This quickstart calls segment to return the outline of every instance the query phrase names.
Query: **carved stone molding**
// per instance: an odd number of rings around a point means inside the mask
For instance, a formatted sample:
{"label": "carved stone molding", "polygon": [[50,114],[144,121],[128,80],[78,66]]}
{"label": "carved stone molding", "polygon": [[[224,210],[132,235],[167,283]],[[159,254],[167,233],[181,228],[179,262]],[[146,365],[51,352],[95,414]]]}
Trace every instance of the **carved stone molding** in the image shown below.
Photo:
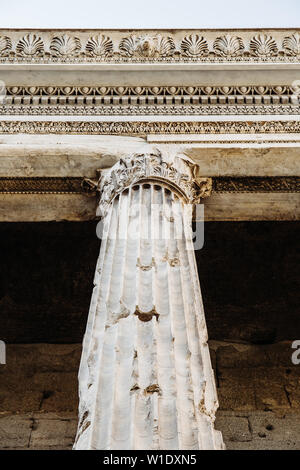
{"label": "carved stone molding", "polygon": [[224,63],[228,62],[255,63],[299,63],[300,51],[300,38],[298,30],[267,30],[263,32],[255,30],[212,31],[208,30],[175,31],[171,33],[166,31],[138,31],[134,32],[100,31],[67,31],[61,30],[54,32],[39,30],[26,31],[18,30],[1,30],[0,35],[0,63],[87,63],[91,62],[95,63],[177,62]]}
{"label": "carved stone molding", "polygon": [[204,178],[199,175],[199,167],[187,159],[176,157],[171,161],[164,157],[158,152],[154,154],[147,154],[135,155],[123,158],[106,174],[99,180],[98,189],[100,194],[99,211],[101,215],[105,214],[112,200],[125,189],[138,183],[155,183],[164,185],[179,195],[185,202],[190,204],[199,203],[201,199],[207,197],[211,194],[212,182],[211,178]]}
{"label": "carved stone molding", "polygon": [[213,177],[213,192],[251,192],[258,193],[281,192],[300,192],[300,177]]}
{"label": "carved stone molding", "polygon": [[[95,196],[99,189],[97,182],[89,179],[78,177],[0,177],[0,193],[5,194],[78,194],[82,193]],[[228,192],[232,193],[239,192],[265,193],[274,192],[296,192],[300,192],[300,177],[219,177],[217,176],[212,178],[212,192]]]}
{"label": "carved stone molding", "polygon": [[171,104],[161,105],[143,105],[139,104],[133,105],[102,105],[98,106],[94,105],[89,106],[85,105],[60,105],[10,105],[0,106],[0,115],[28,115],[37,116],[46,115],[53,116],[57,115],[64,116],[70,115],[79,116],[106,116],[104,115],[112,116],[121,115],[125,116],[132,115],[173,115],[208,115],[285,115],[300,115],[300,106],[296,105],[287,105],[283,104],[279,105],[250,105],[246,104],[232,105],[223,104],[213,105],[199,105],[189,104],[175,105]]}
{"label": "carved stone molding", "polygon": [[83,187],[83,178],[73,177],[4,177],[0,177],[0,193],[21,194],[73,194],[87,192]]}
{"label": "carved stone molding", "polygon": [[[85,134],[108,135],[125,135],[144,136],[148,134],[184,134],[188,135],[193,134],[215,134],[217,135],[230,134],[234,135],[243,134],[253,135],[258,134],[299,134],[300,130],[300,121],[211,121],[207,122],[185,121],[165,122],[167,121],[127,121],[97,121],[93,122],[83,121],[0,121],[0,134],[17,134],[21,133],[28,134]],[[213,139],[207,142],[214,143]]]}
{"label": "carved stone molding", "polygon": [[203,86],[185,87],[179,86],[125,87],[121,86],[115,87],[108,86],[94,87],[85,86],[81,87],[67,86],[63,87],[55,86],[42,87],[38,86],[25,87],[11,86],[6,88],[6,93],[0,106],[0,114],[24,114],[35,115],[48,114],[53,115],[60,114],[87,115],[146,114],[284,114],[298,114],[300,109],[299,102],[299,94],[295,87],[284,85],[279,86]]}

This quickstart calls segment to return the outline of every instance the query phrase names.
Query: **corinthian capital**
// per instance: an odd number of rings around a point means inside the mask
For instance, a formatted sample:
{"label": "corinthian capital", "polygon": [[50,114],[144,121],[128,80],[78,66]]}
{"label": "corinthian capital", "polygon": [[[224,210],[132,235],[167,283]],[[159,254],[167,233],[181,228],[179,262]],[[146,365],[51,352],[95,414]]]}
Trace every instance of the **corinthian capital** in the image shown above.
{"label": "corinthian capital", "polygon": [[186,157],[176,156],[164,155],[159,151],[151,153],[136,154],[122,158],[106,173],[101,177],[98,186],[100,193],[100,198],[98,212],[99,215],[105,215],[107,208],[111,202],[118,194],[134,185],[141,183],[151,183],[166,187],[177,195],[184,203],[191,204],[199,203],[201,199],[207,197],[211,194],[212,182],[211,178],[204,178],[200,176],[200,167]]}

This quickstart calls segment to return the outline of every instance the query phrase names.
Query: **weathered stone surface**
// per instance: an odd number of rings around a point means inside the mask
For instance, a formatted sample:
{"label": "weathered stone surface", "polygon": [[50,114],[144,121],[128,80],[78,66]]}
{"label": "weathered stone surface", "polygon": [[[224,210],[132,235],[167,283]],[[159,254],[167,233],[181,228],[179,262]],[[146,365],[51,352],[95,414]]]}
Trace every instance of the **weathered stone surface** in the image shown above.
{"label": "weathered stone surface", "polygon": [[247,411],[256,410],[255,398],[255,394],[254,390],[249,382],[248,386],[241,386],[233,385],[229,386],[221,387],[217,389],[220,406],[220,410],[228,410]]}
{"label": "weathered stone surface", "polygon": [[225,442],[246,442],[252,440],[252,433],[249,427],[249,422],[247,417],[233,416],[223,415],[221,411],[217,414],[217,418],[215,424],[217,430],[222,430],[223,437]]}
{"label": "weathered stone surface", "polygon": [[252,434],[254,439],[260,438],[272,441],[285,441],[288,443],[297,442],[298,446],[300,443],[299,429],[300,423],[300,413],[294,414],[290,412],[283,414],[280,418],[280,415],[273,413],[261,413],[257,412],[249,415],[249,421]]}
{"label": "weathered stone surface", "polygon": [[0,411],[16,411],[20,412],[29,411],[77,411],[78,403],[77,379],[81,350],[81,344],[69,345],[30,344],[25,345],[7,345],[7,364],[0,366]]}
{"label": "weathered stone surface", "polygon": [[257,440],[259,439],[252,440],[248,442],[232,442],[228,441],[226,444],[226,448],[229,450],[276,450],[299,450],[299,442],[288,442],[283,440],[279,442],[266,441],[264,438]]}
{"label": "weathered stone surface", "polygon": [[56,412],[76,411],[78,407],[78,390],[76,384],[77,380],[74,380],[73,384],[73,390],[65,391],[56,390],[47,392],[44,394],[44,398],[40,408],[41,411],[49,412]]}
{"label": "weathered stone surface", "polygon": [[[0,194],[0,222],[58,222],[62,221],[79,222],[95,220],[96,204],[96,198],[86,196],[82,194]],[[298,193],[275,193],[271,194],[263,193],[246,193],[242,194],[228,193],[212,194],[210,199],[205,202],[205,221],[288,221],[300,219],[300,197]],[[34,212],[31,207],[35,207]]]}
{"label": "weathered stone surface", "polygon": [[298,376],[296,380],[291,382],[285,386],[285,391],[287,395],[287,397],[290,403],[292,408],[300,408],[300,377]]}
{"label": "weathered stone surface", "polygon": [[[96,170],[108,168],[115,164],[119,158],[127,154],[144,151],[149,146],[144,138],[138,137],[86,135],[32,135],[0,135],[0,154],[1,160],[0,177],[25,176],[38,177],[69,176],[87,177],[91,178],[96,177]],[[199,142],[192,145],[188,143],[180,145],[180,151],[195,161],[200,167],[203,176],[279,176],[298,175],[299,146],[290,144],[277,146],[270,145],[248,146],[242,145],[231,146],[227,144],[225,148],[218,144],[206,146]],[[160,142],[154,142],[154,146],[163,149],[167,146],[161,142],[165,138],[170,136],[160,136]],[[178,149],[178,145],[167,144],[169,148]],[[152,141],[157,140],[157,136],[150,136]],[[218,134],[213,137],[218,138]]]}
{"label": "weathered stone surface", "polygon": [[299,392],[300,368],[291,363],[291,342],[283,342],[272,345],[261,345],[229,344],[211,341],[210,346],[216,353],[216,357],[218,392],[222,410],[248,410],[281,411],[299,407]]}
{"label": "weathered stone surface", "polygon": [[31,194],[27,195],[21,194],[0,194],[0,222],[33,222],[70,221],[74,222],[95,220],[96,202],[96,197],[90,198],[82,194]]}
{"label": "weathered stone surface", "polygon": [[259,371],[260,367],[268,368],[268,374],[273,374],[278,375],[275,371],[279,371],[283,374],[293,376],[295,371],[297,377],[297,367],[292,362],[291,358],[293,350],[291,341],[282,341],[278,343],[258,345],[248,344],[229,343],[219,341],[219,342],[211,340],[210,343],[211,347],[216,351],[217,362],[220,369],[253,369],[257,375],[258,380],[260,376]]}
{"label": "weathered stone surface", "polygon": [[[43,391],[38,391],[26,390],[22,392],[16,392],[12,389],[9,391],[0,393],[0,411],[4,412],[9,411],[14,412],[12,411],[24,412],[39,411],[40,407],[43,397]],[[23,387],[27,383],[23,380]]]}
{"label": "weathered stone surface", "polygon": [[243,413],[220,411],[217,414],[216,427],[222,431],[227,449],[238,450],[300,450],[300,444],[299,432],[300,422],[300,413],[293,414],[287,413],[281,416],[275,413],[269,412],[260,412],[254,411]]}
{"label": "weathered stone surface", "polygon": [[77,379],[78,372],[59,372],[61,373],[56,372],[38,372],[34,375],[31,383],[33,388],[41,389],[46,390],[52,390],[70,392],[74,389],[74,385]]}
{"label": "weathered stone surface", "polygon": [[32,414],[24,415],[7,415],[0,413],[0,448],[3,449],[11,448],[9,449],[18,448],[27,448],[29,443],[30,437],[32,430]]}
{"label": "weathered stone surface", "polygon": [[268,388],[256,387],[255,393],[256,397],[256,403],[257,409],[266,410],[264,411],[273,410],[280,410],[289,408],[290,404],[288,399],[283,385],[272,384],[272,386]]}
{"label": "weathered stone surface", "polygon": [[72,447],[77,426],[77,421],[74,417],[71,419],[58,416],[56,419],[49,419],[46,417],[39,419],[38,415],[35,415],[34,422],[34,428],[31,435],[30,444],[30,448],[34,450],[43,449],[71,449]]}
{"label": "weathered stone surface", "polygon": [[205,221],[270,221],[274,220],[279,221],[300,220],[300,193],[277,193],[214,193],[205,203]]}

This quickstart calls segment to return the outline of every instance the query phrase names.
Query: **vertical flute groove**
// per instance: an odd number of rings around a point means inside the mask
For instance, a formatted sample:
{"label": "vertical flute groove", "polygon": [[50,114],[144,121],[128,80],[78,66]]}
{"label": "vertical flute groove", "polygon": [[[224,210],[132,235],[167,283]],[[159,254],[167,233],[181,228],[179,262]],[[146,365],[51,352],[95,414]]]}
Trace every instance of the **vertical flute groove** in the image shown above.
{"label": "vertical flute groove", "polygon": [[162,213],[163,207],[163,189],[154,188],[153,195],[154,210],[153,221],[154,232],[155,276],[155,306],[160,319],[155,324],[156,335],[157,339],[157,374],[160,391],[160,395],[158,398],[158,420],[159,448],[164,449],[177,449],[179,444],[178,440],[176,396],[175,373],[173,339],[172,335],[169,300],[169,288],[168,265],[165,259],[167,248],[167,243],[163,233],[164,223],[164,218]]}
{"label": "vertical flute groove", "polygon": [[[115,230],[111,235],[114,239],[113,260],[112,258],[111,269],[108,278],[108,283],[109,287],[105,296],[103,296],[103,302],[102,307],[106,310],[105,331],[102,354],[96,385],[94,416],[91,431],[91,445],[92,449],[104,449],[111,447],[111,437],[114,395],[112,392],[115,387],[116,353],[116,343],[118,335],[118,323],[114,321],[116,316],[112,309],[118,309],[117,295],[113,292],[112,288],[119,269],[122,262],[122,255],[124,248],[124,243],[120,236],[124,223],[124,217],[122,213],[123,204],[124,200],[119,197],[114,200],[113,205],[117,216]],[[97,318],[102,318],[100,313]],[[99,313],[102,312],[102,308]]]}
{"label": "vertical flute groove", "polygon": [[[135,408],[135,443],[136,449],[151,449],[153,444],[153,395],[147,391],[153,385],[155,375],[153,341],[153,318],[148,321],[142,321],[137,314],[136,325],[137,323],[137,350],[138,372],[138,385],[139,389],[136,395]],[[153,305],[152,270],[147,268],[152,264],[151,218],[151,188],[141,185],[140,221],[140,245],[139,260],[140,266],[138,270],[138,299],[137,306],[142,315],[152,311]]]}

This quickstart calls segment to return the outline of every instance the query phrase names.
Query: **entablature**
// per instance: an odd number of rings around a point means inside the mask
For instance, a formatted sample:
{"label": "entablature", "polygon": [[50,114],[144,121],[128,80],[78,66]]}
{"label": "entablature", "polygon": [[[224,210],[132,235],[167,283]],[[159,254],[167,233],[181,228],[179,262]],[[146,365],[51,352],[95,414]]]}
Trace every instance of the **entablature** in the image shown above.
{"label": "entablature", "polygon": [[[97,170],[107,170],[125,155],[156,150],[184,155],[200,166],[202,177],[213,179],[213,192],[206,202],[208,220],[293,220],[299,217],[300,79],[300,29],[240,30],[0,30],[0,171],[0,220],[88,220],[95,217],[95,201],[82,192],[82,180],[95,178]],[[29,214],[35,204],[36,214]]]}

